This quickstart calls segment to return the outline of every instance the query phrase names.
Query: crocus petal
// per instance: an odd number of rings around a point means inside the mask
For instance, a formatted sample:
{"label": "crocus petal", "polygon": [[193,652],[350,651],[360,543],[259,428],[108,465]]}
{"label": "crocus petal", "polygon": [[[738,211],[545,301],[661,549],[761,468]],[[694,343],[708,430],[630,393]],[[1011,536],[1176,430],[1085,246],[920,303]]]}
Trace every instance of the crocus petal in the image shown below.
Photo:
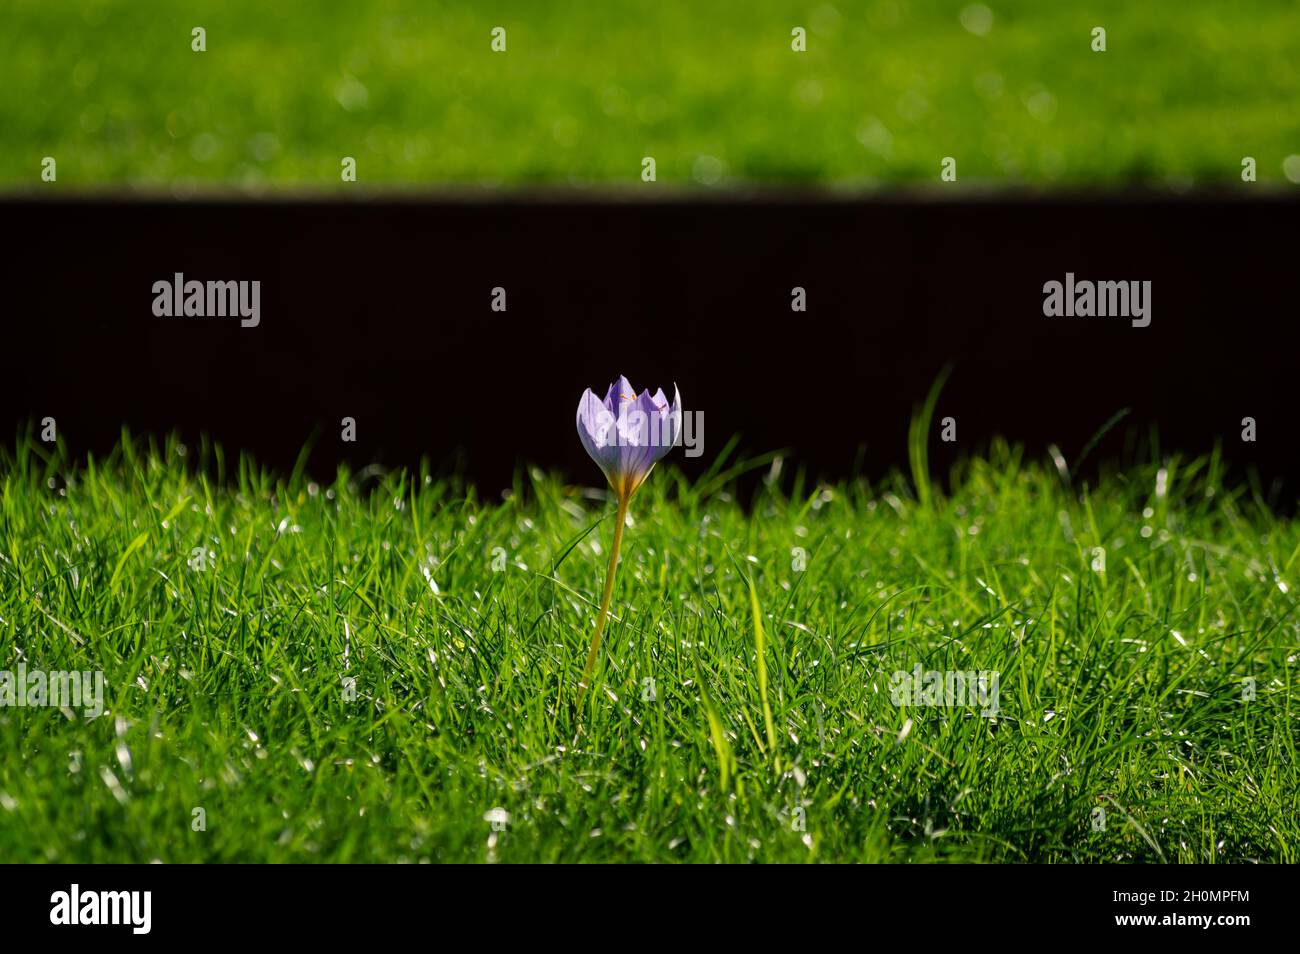
{"label": "crocus petal", "polygon": [[585,449],[606,475],[611,478],[619,466],[620,450],[617,435],[617,421],[590,389],[584,392],[578,407],[576,422],[579,435]]}
{"label": "crocus petal", "polygon": [[622,417],[626,408],[636,400],[636,392],[629,380],[625,376],[621,376],[609,386],[603,405],[617,418]]}
{"label": "crocus petal", "polygon": [[676,393],[672,404],[670,405],[662,389],[658,389],[651,399],[659,413],[657,437],[656,446],[665,449],[658,455],[661,459],[666,452],[678,443],[680,438],[680,395]]}
{"label": "crocus petal", "polygon": [[657,429],[658,409],[654,406],[650,392],[646,391],[629,404],[620,418],[618,428],[621,446],[620,466],[621,472],[628,476],[635,487],[643,480],[656,460],[653,440]]}
{"label": "crocus petal", "polygon": [[679,391],[674,384],[674,398],[672,404],[666,411],[667,425],[666,429],[671,427],[671,438],[668,442],[668,447],[674,447],[681,443],[682,427],[681,401]]}
{"label": "crocus petal", "polygon": [[671,410],[663,396],[663,391],[659,390],[653,397],[648,391],[643,395],[642,400],[647,408],[650,421],[649,446],[649,462],[650,466],[667,455],[674,445],[675,433],[673,429],[673,421],[670,414]]}

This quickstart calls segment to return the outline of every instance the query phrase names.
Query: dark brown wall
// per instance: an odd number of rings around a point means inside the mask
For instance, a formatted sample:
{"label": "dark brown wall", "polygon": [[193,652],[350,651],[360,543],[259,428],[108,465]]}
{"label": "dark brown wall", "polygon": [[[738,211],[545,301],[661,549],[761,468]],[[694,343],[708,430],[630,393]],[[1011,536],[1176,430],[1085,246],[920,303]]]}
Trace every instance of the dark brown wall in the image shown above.
{"label": "dark brown wall", "polygon": [[[705,411],[707,460],[736,431],[755,452],[784,446],[817,474],[845,474],[862,444],[869,474],[906,463],[907,417],[945,363],[955,367],[937,413],[958,418],[959,449],[974,450],[993,433],[1077,455],[1097,429],[1121,407],[1133,412],[1101,448],[1102,455],[1123,451],[1122,431],[1158,427],[1162,448],[1201,451],[1220,438],[1233,460],[1258,465],[1267,479],[1297,474],[1297,201],[1003,198],[953,204],[909,199],[849,203],[767,200],[696,203],[439,202],[269,203],[11,201],[0,206],[10,248],[4,258],[6,316],[2,422],[12,428],[50,413],[73,449],[105,447],[125,423],[135,432],[202,432],[286,468],[313,431],[319,432],[312,467],[326,473],[336,459],[399,463],[463,452],[469,474],[489,488],[506,485],[519,458],[597,482],[574,434],[573,416],[580,391],[625,372],[638,387],[680,384],[686,407]],[[1048,319],[1042,316],[1043,283],[1069,272],[1090,279],[1151,279],[1154,320],[1145,330],[1118,319]],[[154,318],[151,285],[177,271],[197,279],[260,279],[262,325],[242,330],[234,320]],[[792,285],[808,289],[809,311],[797,316],[788,308]],[[1258,420],[1259,443],[1242,446],[1240,420],[1249,414]],[[358,419],[358,444],[337,440],[344,415]],[[490,288],[507,288],[509,312],[490,311]],[[935,447],[939,466],[953,449]]]}

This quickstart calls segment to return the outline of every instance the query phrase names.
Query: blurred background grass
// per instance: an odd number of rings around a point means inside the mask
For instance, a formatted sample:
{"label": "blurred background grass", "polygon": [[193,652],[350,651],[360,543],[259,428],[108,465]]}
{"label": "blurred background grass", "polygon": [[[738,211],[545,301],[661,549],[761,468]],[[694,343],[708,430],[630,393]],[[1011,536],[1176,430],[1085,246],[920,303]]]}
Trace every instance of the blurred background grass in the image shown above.
{"label": "blurred background grass", "polygon": [[[985,3],[859,0],[830,3],[753,0],[695,4],[642,0],[467,3],[207,0],[180,5],[156,0],[6,0],[0,37],[0,188],[39,188],[41,157],[55,156],[61,185],[100,187],[226,186],[340,188],[340,158],[355,156],[362,184],[640,184],[641,157],[656,157],[659,182],[718,188],[751,182],[864,186],[937,182],[941,157],[954,156],[962,182],[1075,186],[1240,184],[1241,158],[1255,156],[1261,181],[1300,181],[1300,5],[1293,0],[1184,0],[1180,2],[989,0]],[[807,28],[807,53],[790,51],[791,28]],[[492,53],[490,30],[507,29],[508,52]],[[207,30],[207,52],[191,52],[191,28]],[[1107,53],[1090,50],[1095,26],[1107,29]]]}

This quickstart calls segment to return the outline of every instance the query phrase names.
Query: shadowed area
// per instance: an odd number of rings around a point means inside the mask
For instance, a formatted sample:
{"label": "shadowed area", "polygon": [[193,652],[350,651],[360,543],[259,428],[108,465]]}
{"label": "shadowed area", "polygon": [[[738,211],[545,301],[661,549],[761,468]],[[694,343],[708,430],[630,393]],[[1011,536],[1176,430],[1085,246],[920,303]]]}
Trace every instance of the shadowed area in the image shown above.
{"label": "shadowed area", "polygon": [[[751,451],[786,449],[815,474],[878,473],[906,462],[908,418],[946,364],[954,368],[935,410],[930,459],[941,468],[999,435],[1039,453],[1054,442],[1072,466],[1108,419],[1130,409],[1088,457],[1122,457],[1155,429],[1161,451],[1205,452],[1221,441],[1226,458],[1272,479],[1295,473],[1297,438],[1291,376],[1297,342],[1289,244],[1297,203],[1157,198],[999,198],[970,202],[753,200],[746,202],[643,204],[418,201],[359,203],[6,203],[0,213],[23,243],[8,261],[10,369],[1,385],[10,430],[52,415],[71,450],[108,448],[121,431],[203,433],[286,469],[314,432],[313,469],[328,470],[338,461],[447,464],[460,452],[469,476],[491,489],[506,486],[521,460],[596,480],[574,431],[573,412],[584,387],[602,391],[621,372],[638,388],[680,386],[684,409],[704,412],[704,457],[683,465],[699,471],[737,432]],[[188,279],[261,281],[260,325],[242,329],[237,318],[155,318],[152,285],[179,272]],[[1046,318],[1043,285],[1070,273],[1081,279],[1151,281],[1151,324],[1142,329],[1121,318]],[[956,443],[938,440],[944,417],[957,421]],[[1258,442],[1240,440],[1245,416],[1257,420]],[[356,419],[356,443],[340,440],[344,416]],[[807,312],[790,310],[795,286],[806,289]],[[493,312],[493,288],[505,288],[506,312]]]}

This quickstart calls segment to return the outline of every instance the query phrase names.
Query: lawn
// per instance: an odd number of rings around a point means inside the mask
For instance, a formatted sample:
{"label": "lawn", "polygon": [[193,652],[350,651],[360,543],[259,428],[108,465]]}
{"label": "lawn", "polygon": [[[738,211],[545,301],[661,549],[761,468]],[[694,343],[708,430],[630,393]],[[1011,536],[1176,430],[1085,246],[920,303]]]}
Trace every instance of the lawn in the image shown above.
{"label": "lawn", "polygon": [[[525,471],[508,494],[483,497],[451,480],[403,472],[276,476],[214,448],[124,441],[108,458],[71,460],[52,446],[23,439],[0,454],[0,669],[103,671],[105,712],[0,707],[0,861],[1196,861],[1298,861],[1295,671],[1300,633],[1295,591],[1300,527],[1225,484],[1216,458],[1131,466],[1088,483],[998,444],[932,487],[918,453],[916,477],[809,487],[775,461],[741,462],[726,454],[696,480],[662,464],[634,501],[602,661],[580,706],[576,693],[612,530],[606,495]],[[891,699],[891,681],[917,667],[998,674],[997,715],[978,705],[929,706]],[[776,479],[738,500],[736,474],[758,466]]]}
{"label": "lawn", "polygon": [[[1256,158],[1260,182],[1300,182],[1300,6],[1289,0],[1050,3],[1034,0],[977,3],[891,0],[820,3],[727,0],[716,4],[504,0],[481,4],[396,0],[381,4],[248,0],[207,0],[181,5],[153,0],[7,0],[0,37],[0,189],[148,188],[349,189],[340,177],[342,157],[355,158],[360,185],[620,185],[641,190],[642,157],[657,159],[657,187],[812,184],[860,188],[938,182],[942,157],[956,158],[958,182],[1055,186],[1239,186],[1242,157]],[[56,158],[57,184],[40,182],[41,161]],[[806,29],[807,52],[791,50],[793,28]],[[492,29],[506,29],[506,52],[492,52]],[[1092,30],[1106,29],[1106,52],[1093,52]],[[193,28],[206,29],[206,51],[192,51]]]}

